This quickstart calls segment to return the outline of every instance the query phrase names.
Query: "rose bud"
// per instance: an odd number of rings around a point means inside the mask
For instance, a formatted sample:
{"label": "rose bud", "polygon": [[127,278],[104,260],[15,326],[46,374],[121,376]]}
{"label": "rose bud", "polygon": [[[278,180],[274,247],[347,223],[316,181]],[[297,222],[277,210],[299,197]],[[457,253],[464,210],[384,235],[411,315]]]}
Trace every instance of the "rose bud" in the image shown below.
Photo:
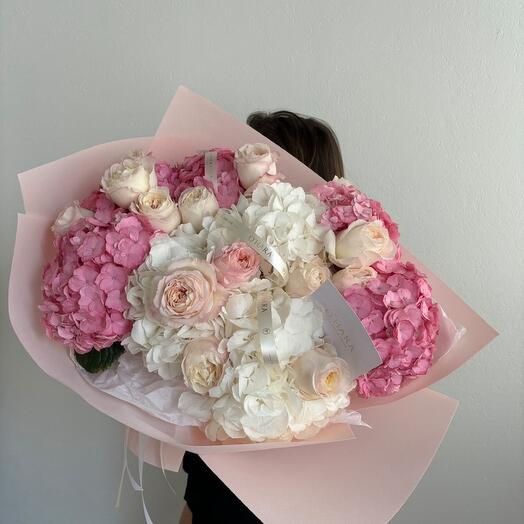
{"label": "rose bud", "polygon": [[373,279],[377,276],[377,272],[371,267],[364,266],[355,268],[347,267],[336,272],[332,278],[332,282],[341,293],[355,284],[362,285]]}
{"label": "rose bud", "polygon": [[64,235],[74,223],[83,218],[93,217],[94,213],[87,209],[81,207],[78,201],[74,201],[73,205],[65,208],[59,215],[51,228],[54,233],[59,236]]}
{"label": "rose bud", "polygon": [[276,160],[276,153],[272,152],[267,144],[255,143],[257,144],[246,144],[238,149],[235,153],[235,164],[241,185],[246,190],[258,182],[263,177],[265,177],[265,181],[269,183],[269,179],[265,175],[272,177],[277,175]]}

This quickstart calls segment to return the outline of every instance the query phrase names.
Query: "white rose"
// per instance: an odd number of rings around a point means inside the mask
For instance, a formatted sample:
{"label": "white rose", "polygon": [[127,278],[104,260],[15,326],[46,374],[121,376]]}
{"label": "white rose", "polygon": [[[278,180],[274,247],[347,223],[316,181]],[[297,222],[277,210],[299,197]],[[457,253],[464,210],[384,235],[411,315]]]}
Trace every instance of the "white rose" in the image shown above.
{"label": "white rose", "polygon": [[183,223],[191,223],[195,231],[199,232],[202,228],[203,218],[209,216],[213,216],[217,213],[219,206],[215,195],[206,188],[202,186],[190,188],[183,191],[179,198],[178,203]]}
{"label": "white rose", "polygon": [[110,168],[105,171],[101,181],[101,188],[115,204],[123,208],[128,208],[133,201],[141,194],[145,193],[156,186],[156,177],[152,160],[149,156],[140,151],[136,151],[118,163],[113,164]]}
{"label": "white rose", "polygon": [[340,232],[335,236],[331,230],[326,234],[325,241],[325,246],[331,261],[339,267],[356,267],[369,266],[375,262],[382,259],[392,259],[396,256],[397,249],[393,241],[390,239],[388,231],[381,220],[376,220],[371,222],[367,222],[363,220],[356,220],[349,225],[345,230]]}
{"label": "white rose", "polygon": [[290,272],[289,279],[285,287],[285,291],[292,297],[302,297],[310,294],[319,288],[325,282],[330,279],[330,273],[329,269],[323,261],[317,256],[316,256],[308,262],[300,261],[296,261],[292,266]]}
{"label": "white rose", "polygon": [[83,218],[92,217],[94,213],[87,209],[80,207],[79,201],[74,201],[73,205],[65,208],[59,215],[55,221],[51,229],[55,234],[60,236],[65,234],[74,223]]}
{"label": "white rose", "polygon": [[235,153],[235,164],[241,185],[246,189],[253,185],[261,178],[265,175],[277,176],[276,161],[276,154],[272,153],[268,145],[259,143],[255,144],[246,144],[238,149]]}
{"label": "white rose", "polygon": [[349,367],[345,360],[332,355],[320,348],[316,348],[301,355],[292,362],[291,366],[294,373],[295,384],[305,399],[310,399],[328,397],[342,395],[346,395],[355,387],[355,383],[351,379]]}
{"label": "white rose", "polygon": [[377,272],[371,267],[364,266],[355,268],[351,267],[347,267],[338,271],[333,275],[332,280],[333,285],[342,293],[345,290],[356,284],[362,285],[373,279],[377,276]]}
{"label": "white rose", "polygon": [[172,200],[166,187],[150,189],[147,193],[140,194],[137,198],[130,206],[131,211],[146,218],[154,229],[168,233],[168,234],[178,227],[181,221],[180,213],[176,204]]}
{"label": "white rose", "polygon": [[182,363],[182,370],[185,382],[187,386],[197,393],[203,395],[207,394],[210,389],[218,385],[222,377],[225,363],[227,359],[227,353],[224,348],[225,344],[225,339],[221,343],[214,337],[194,339],[186,345],[184,352],[184,357]]}

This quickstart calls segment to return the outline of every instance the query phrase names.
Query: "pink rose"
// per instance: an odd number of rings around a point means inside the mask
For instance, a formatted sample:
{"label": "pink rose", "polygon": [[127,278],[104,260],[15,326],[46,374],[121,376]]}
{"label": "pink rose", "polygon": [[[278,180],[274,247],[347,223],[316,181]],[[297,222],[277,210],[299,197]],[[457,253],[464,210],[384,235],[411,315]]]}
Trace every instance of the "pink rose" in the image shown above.
{"label": "pink rose", "polygon": [[214,266],[206,261],[187,258],[172,262],[162,273],[158,273],[153,276],[145,293],[146,310],[149,316],[161,324],[176,327],[184,325],[192,325],[211,320],[217,317],[227,297],[227,292],[218,281]]}
{"label": "pink rose", "polygon": [[214,258],[213,263],[217,271],[217,277],[219,282],[226,288],[233,288],[244,282],[248,282],[259,273],[260,263],[258,254],[244,242],[236,242],[223,248]]}

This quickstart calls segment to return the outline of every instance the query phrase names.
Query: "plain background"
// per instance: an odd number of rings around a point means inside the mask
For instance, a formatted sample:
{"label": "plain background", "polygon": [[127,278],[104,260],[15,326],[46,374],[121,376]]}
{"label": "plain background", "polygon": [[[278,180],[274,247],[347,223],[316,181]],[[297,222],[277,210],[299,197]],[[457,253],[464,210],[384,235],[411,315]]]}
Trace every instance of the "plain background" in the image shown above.
{"label": "plain background", "polygon": [[[139,497],[126,487],[123,506],[118,512],[113,507],[121,467],[122,435],[120,426],[44,375],[27,355],[10,329],[6,298],[17,212],[23,211],[16,173],[89,146],[115,139],[153,134],[177,86],[183,83],[243,119],[251,110],[287,108],[327,119],[340,137],[348,174],[362,189],[381,200],[401,225],[402,241],[501,332],[500,338],[435,388],[461,400],[458,413],[428,473],[393,522],[410,524],[524,522],[523,397],[524,320],[522,182],[524,133],[522,29],[524,22],[522,1],[315,1],[73,1],[1,0],[0,83],[1,154],[0,241],[1,250],[0,459],[0,522],[8,524],[143,523]],[[182,500],[171,494],[158,470],[146,468],[146,495],[155,524],[176,523]],[[181,495],[185,478],[180,474],[175,480]]]}

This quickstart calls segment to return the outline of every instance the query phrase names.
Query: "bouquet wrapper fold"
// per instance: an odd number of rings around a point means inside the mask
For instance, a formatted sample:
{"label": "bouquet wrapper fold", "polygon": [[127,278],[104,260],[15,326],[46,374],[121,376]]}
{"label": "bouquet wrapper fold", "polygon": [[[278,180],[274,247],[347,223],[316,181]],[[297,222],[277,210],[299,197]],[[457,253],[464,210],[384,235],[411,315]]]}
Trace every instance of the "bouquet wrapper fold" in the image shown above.
{"label": "bouquet wrapper fold", "polygon": [[403,258],[414,262],[428,277],[434,296],[453,324],[464,328],[464,334],[435,362],[426,375],[410,382],[397,393],[387,397],[367,399],[353,398],[351,408],[360,411],[372,430],[356,428],[356,434],[347,426],[332,423],[313,439],[299,442],[239,443],[218,444],[211,442],[196,428],[176,426],[95,388],[82,378],[65,348],[45,336],[38,309],[42,268],[51,257],[52,236],[49,226],[67,203],[81,198],[97,187],[104,170],[132,149],[151,150],[156,158],[172,162],[210,147],[236,148],[248,142],[267,142],[279,155],[279,169],[290,183],[309,189],[323,181],[316,174],[278,146],[210,102],[184,87],[179,87],[154,137],[132,138],[99,145],[19,174],[25,213],[19,215],[9,287],[9,316],[18,338],[36,363],[49,375],[74,391],[95,408],[130,428],[129,448],[136,450],[138,432],[149,437],[144,456],[146,462],[177,471],[185,450],[199,453],[208,465],[261,520],[267,523],[301,522],[360,523],[386,522],[397,512],[416,486],[430,463],[452,419],[458,402],[425,388],[449,374],[492,340],[498,334],[433,273],[403,247]]}

